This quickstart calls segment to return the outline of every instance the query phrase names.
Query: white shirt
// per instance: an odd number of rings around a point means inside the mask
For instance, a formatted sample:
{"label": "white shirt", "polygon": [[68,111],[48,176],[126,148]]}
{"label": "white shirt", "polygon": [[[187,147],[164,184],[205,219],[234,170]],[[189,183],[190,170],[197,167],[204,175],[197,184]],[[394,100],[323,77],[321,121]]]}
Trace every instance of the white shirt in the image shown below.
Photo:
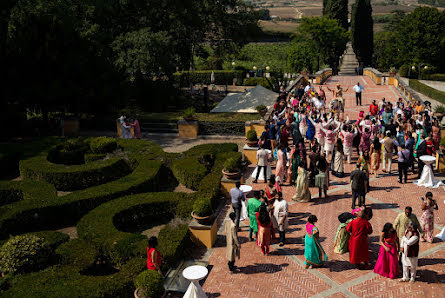
{"label": "white shirt", "polygon": [[353,88],[353,90],[357,93],[361,93],[364,89],[365,88],[361,85],[355,85]]}
{"label": "white shirt", "polygon": [[304,90],[305,93],[307,93],[309,89],[314,89],[314,87],[310,85],[307,85]]}

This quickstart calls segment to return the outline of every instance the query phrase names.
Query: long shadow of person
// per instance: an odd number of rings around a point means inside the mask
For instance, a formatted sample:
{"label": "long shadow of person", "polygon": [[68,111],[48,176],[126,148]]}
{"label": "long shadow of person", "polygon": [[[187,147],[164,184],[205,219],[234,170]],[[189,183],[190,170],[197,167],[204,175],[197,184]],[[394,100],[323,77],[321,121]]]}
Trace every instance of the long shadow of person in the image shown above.
{"label": "long shadow of person", "polygon": [[254,264],[243,267],[239,267],[237,268],[239,272],[239,273],[248,274],[266,273],[271,274],[284,270],[282,269],[290,265],[288,263],[278,264],[280,265],[269,263],[256,263]]}

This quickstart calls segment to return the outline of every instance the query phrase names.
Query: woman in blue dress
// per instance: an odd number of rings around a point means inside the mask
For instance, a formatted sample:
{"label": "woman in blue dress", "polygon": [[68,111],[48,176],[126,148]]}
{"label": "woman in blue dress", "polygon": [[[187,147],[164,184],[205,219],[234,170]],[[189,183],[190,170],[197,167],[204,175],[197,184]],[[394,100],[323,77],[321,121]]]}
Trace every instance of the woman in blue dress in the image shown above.
{"label": "woman in blue dress", "polygon": [[319,241],[319,231],[315,224],[317,221],[317,217],[314,215],[310,215],[308,219],[308,223],[306,224],[305,247],[305,253],[304,251],[306,269],[314,267],[321,267],[324,261],[327,261],[327,256],[321,245]]}

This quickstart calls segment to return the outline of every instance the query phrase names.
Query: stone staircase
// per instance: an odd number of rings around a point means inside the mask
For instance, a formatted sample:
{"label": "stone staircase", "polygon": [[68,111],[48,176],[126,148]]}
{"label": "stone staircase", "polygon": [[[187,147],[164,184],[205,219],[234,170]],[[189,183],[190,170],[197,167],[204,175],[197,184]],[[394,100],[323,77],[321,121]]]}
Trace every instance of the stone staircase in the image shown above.
{"label": "stone staircase", "polygon": [[352,47],[352,43],[348,43],[347,46],[346,52],[343,56],[343,58],[338,75],[344,75],[346,76],[357,75],[355,70],[359,65]]}

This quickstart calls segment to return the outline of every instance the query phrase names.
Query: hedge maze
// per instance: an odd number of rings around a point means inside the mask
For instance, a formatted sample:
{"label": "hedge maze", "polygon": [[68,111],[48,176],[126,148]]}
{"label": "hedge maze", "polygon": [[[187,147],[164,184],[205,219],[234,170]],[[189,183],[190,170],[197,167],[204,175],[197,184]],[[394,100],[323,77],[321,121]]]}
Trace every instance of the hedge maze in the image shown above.
{"label": "hedge maze", "polygon": [[[158,234],[159,248],[163,256],[163,271],[167,270],[182,260],[191,244],[186,223],[192,213],[210,212],[219,205],[221,172],[225,159],[241,157],[236,144],[213,144],[197,146],[181,154],[165,153],[157,144],[142,140],[124,140],[101,137],[78,139],[51,139],[34,154],[20,154],[20,162],[11,162],[11,152],[0,152],[0,164],[7,164],[11,170],[20,171],[21,181],[0,180],[0,271],[5,272],[5,277],[0,279],[0,295],[6,297],[131,297],[137,280],[147,280],[147,275],[142,275],[146,269],[146,257],[147,237],[139,232],[161,224],[166,224]],[[68,236],[55,230],[76,226],[78,238],[70,240]],[[179,182],[197,192],[191,193],[172,192]],[[157,290],[162,279],[152,278],[158,282],[153,287]],[[24,258],[28,263],[22,264]]]}

